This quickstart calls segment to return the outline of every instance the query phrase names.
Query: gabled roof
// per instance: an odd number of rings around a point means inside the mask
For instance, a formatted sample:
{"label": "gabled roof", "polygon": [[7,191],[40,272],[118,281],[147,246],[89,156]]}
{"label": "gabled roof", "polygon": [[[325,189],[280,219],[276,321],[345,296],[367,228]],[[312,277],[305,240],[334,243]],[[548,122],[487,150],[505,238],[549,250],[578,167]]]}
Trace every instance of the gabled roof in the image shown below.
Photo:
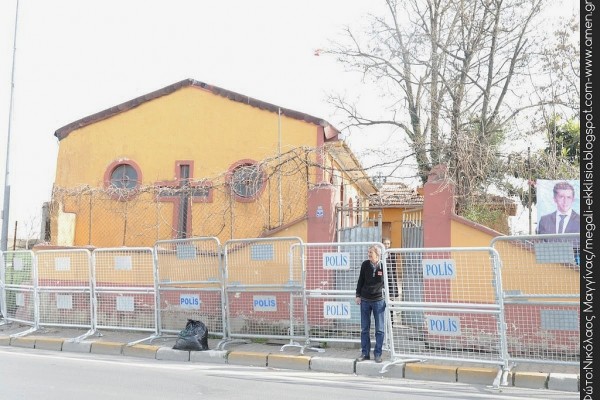
{"label": "gabled roof", "polygon": [[340,166],[341,168],[352,182],[358,186],[366,195],[371,196],[375,195],[377,193],[377,189],[371,178],[366,173],[360,162],[349,147],[344,141],[334,141],[327,145],[326,150]]}
{"label": "gabled roof", "polygon": [[414,189],[410,189],[407,185],[397,182],[399,183],[387,183],[382,186],[378,193],[370,196],[369,200],[370,206],[376,208],[413,207],[419,207],[423,205],[423,196]]}
{"label": "gabled roof", "polygon": [[54,134],[60,141],[75,130],[111,117],[139,106],[147,102],[172,93],[184,87],[197,87],[212,92],[213,94],[225,97],[233,101],[239,102],[264,110],[270,111],[275,113],[279,112],[283,115],[317,125],[324,126],[325,140],[337,137],[339,131],[326,121],[322,119],[300,112],[293,110],[284,108],[228,90],[199,81],[191,79],[187,79],[181,81],[107,109],[75,121],[56,130]]}

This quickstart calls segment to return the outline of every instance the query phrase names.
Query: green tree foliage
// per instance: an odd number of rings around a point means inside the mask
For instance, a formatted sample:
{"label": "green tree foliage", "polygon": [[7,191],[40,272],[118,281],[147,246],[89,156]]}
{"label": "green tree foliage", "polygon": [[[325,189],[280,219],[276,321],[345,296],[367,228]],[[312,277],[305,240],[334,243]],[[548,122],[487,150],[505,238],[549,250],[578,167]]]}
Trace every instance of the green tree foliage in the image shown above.
{"label": "green tree foliage", "polygon": [[578,120],[571,119],[560,125],[558,120],[556,117],[550,124],[547,131],[548,141],[548,145],[544,150],[547,155],[556,157],[556,159],[565,161],[572,165],[574,168],[579,169],[580,161],[580,125]]}

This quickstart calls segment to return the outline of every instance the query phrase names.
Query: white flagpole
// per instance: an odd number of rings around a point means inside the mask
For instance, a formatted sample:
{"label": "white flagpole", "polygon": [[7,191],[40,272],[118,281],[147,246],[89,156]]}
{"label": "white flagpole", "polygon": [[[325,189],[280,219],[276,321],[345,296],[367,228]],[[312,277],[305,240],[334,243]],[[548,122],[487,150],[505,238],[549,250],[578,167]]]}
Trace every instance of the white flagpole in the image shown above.
{"label": "white flagpole", "polygon": [[14,98],[14,83],[15,67],[16,51],[17,27],[19,4],[19,0],[17,0],[16,5],[15,19],[12,66],[11,79],[10,100],[8,122],[8,126],[6,150],[6,167],[4,185],[4,197],[2,215],[2,231],[0,243],[0,251],[7,251],[8,232],[10,199],[10,185],[9,178],[10,156],[10,146],[12,114]]}

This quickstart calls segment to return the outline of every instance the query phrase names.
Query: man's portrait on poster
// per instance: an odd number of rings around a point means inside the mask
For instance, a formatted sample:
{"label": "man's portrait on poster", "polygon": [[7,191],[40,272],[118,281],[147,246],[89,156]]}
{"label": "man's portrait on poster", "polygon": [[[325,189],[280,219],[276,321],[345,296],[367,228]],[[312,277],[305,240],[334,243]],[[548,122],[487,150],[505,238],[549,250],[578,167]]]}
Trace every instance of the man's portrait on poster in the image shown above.
{"label": "man's portrait on poster", "polygon": [[[579,181],[570,181],[562,180],[558,181],[544,180],[538,180],[537,187],[538,211],[541,216],[537,225],[536,233],[541,234],[549,234],[580,233],[579,199]],[[548,212],[549,208],[553,211]]]}

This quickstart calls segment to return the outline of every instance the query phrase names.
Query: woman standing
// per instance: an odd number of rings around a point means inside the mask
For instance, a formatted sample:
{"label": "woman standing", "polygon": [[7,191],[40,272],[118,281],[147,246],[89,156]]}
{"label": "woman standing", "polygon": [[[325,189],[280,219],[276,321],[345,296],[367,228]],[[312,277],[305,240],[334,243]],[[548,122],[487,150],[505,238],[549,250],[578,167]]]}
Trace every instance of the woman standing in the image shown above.
{"label": "woman standing", "polygon": [[368,248],[368,259],[362,262],[356,289],[356,304],[360,305],[361,315],[361,355],[356,361],[370,360],[370,355],[371,341],[370,336],[371,314],[373,314],[375,325],[375,346],[374,350],[375,362],[382,363],[382,350],[384,338],[384,314],[386,306],[383,293],[384,287],[384,276],[383,265],[381,261],[381,247],[373,245]]}

